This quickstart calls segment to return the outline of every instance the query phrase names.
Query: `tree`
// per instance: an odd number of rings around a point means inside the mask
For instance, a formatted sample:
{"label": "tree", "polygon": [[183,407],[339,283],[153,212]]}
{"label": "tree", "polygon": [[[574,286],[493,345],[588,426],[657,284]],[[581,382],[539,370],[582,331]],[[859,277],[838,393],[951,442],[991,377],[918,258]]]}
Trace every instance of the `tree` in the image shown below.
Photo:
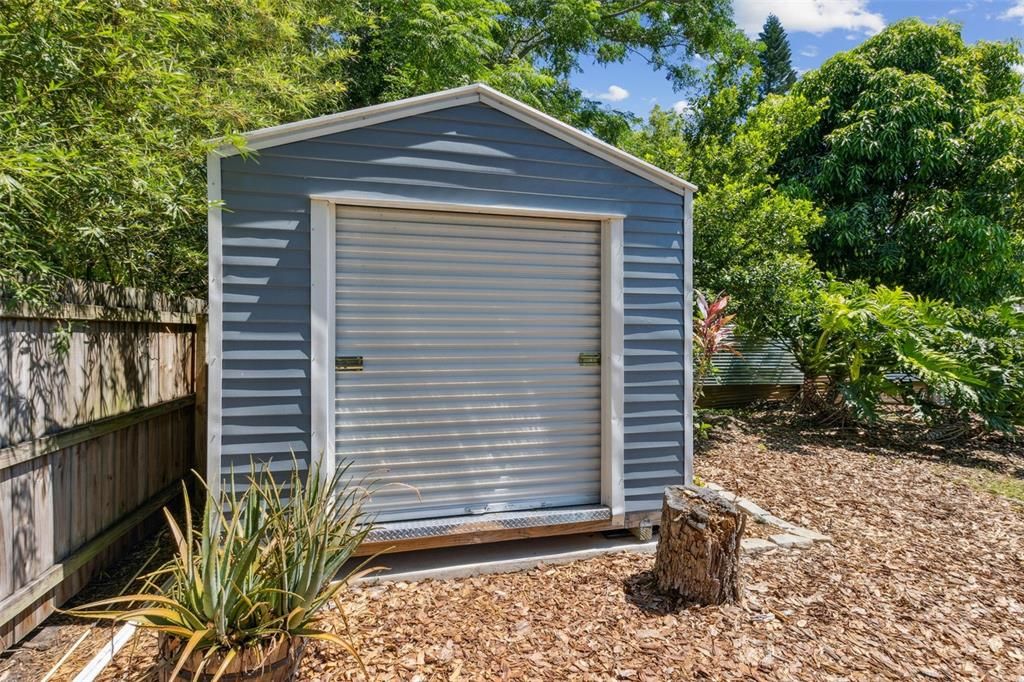
{"label": "tree", "polygon": [[484,82],[614,144],[634,120],[629,114],[611,111],[601,103],[588,99],[569,85],[568,76],[578,70],[584,54],[603,64],[623,61],[628,56],[641,56],[652,69],[663,71],[678,89],[695,84],[701,72],[692,64],[694,55],[711,56],[734,50],[747,40],[732,22],[729,0],[521,0],[419,0],[412,11],[407,0],[374,0],[363,5],[373,19],[355,33],[355,55],[349,62],[352,83],[345,101],[348,108],[360,107],[478,81]]}
{"label": "tree", "polygon": [[824,208],[826,222],[808,236],[816,264],[844,280],[861,279],[964,305],[986,305],[1024,291],[1024,99],[1021,95],[1022,78],[1014,69],[1023,61],[1015,44],[985,42],[966,46],[955,23],[929,25],[913,18],[893,25],[853,50],[834,56],[815,72],[808,73],[793,90],[796,95],[825,105],[820,120],[791,144],[779,169],[793,189]]}
{"label": "tree", "polygon": [[[967,309],[913,295],[902,288],[831,281],[810,292],[809,300],[802,308],[815,314],[801,317],[797,310],[793,316],[804,321],[789,343],[806,375],[816,380],[804,389],[803,406],[825,419],[873,423],[893,414],[881,408],[898,402],[913,409],[894,416],[905,422],[911,416],[924,425],[942,427],[944,436],[959,435],[971,429],[973,416],[981,417],[989,428],[1013,433],[1024,421],[1024,369],[1024,313],[1010,302],[983,309]],[[824,395],[818,395],[818,386],[824,386]]]}
{"label": "tree", "polygon": [[745,98],[738,88],[725,88],[703,101],[692,115],[682,116],[655,108],[645,124],[623,138],[624,149],[696,183],[700,188],[694,199],[694,281],[699,290],[728,292],[741,312],[737,323],[754,336],[778,338],[774,323],[794,293],[787,288],[813,277],[804,235],[819,228],[824,219],[813,202],[778,185],[778,179],[773,170],[789,143],[817,121],[818,107],[797,96],[771,96],[745,113],[736,104]]}
{"label": "tree", "polygon": [[328,0],[269,0],[255,4],[246,0],[126,0],[114,4],[103,0],[20,0],[4,3],[0,25],[0,299],[42,302],[56,279],[68,276],[205,296],[206,243],[205,138],[339,110],[348,83],[343,67],[353,50],[339,38],[365,19],[346,5]]}
{"label": "tree", "polygon": [[759,93],[762,98],[770,94],[784,94],[795,84],[797,76],[791,65],[791,51],[787,35],[777,15],[769,14],[758,37],[764,48],[758,55],[762,71],[762,79],[759,85]]}
{"label": "tree", "polygon": [[611,142],[627,132],[632,119],[583,96],[566,79],[586,53],[607,64],[638,52],[680,85],[696,77],[690,57],[712,53],[742,38],[732,21],[729,0],[416,0],[371,0],[354,4],[329,0],[136,0],[8,0],[0,15],[0,300],[43,302],[57,279],[70,276],[201,296],[205,291],[206,198],[203,162],[210,138],[481,80]]}

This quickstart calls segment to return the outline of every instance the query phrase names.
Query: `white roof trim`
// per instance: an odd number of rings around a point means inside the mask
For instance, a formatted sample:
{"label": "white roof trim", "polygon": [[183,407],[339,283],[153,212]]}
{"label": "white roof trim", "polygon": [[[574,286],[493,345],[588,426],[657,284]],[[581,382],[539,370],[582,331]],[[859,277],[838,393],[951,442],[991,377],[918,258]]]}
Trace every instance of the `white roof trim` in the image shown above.
{"label": "white roof trim", "polygon": [[[481,102],[549,134],[678,194],[684,194],[698,190],[695,185],[579,130],[479,82],[472,85],[262,129],[243,134],[248,149],[257,150],[327,135],[429,112],[476,102]],[[222,157],[241,153],[234,145],[228,144],[222,138],[212,141],[219,146],[217,151]]]}

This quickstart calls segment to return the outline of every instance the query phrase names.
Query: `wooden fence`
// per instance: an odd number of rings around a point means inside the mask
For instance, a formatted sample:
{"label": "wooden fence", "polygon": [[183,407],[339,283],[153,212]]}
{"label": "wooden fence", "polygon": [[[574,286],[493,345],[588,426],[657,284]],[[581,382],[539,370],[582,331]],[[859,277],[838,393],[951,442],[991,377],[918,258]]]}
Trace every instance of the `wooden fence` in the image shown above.
{"label": "wooden fence", "polygon": [[203,302],[192,299],[175,301],[137,291],[74,283],[61,294],[62,303],[43,313],[25,309],[0,310],[0,651],[21,639],[153,524],[156,512],[180,493],[180,481],[192,467],[205,472],[202,411],[205,386]]}

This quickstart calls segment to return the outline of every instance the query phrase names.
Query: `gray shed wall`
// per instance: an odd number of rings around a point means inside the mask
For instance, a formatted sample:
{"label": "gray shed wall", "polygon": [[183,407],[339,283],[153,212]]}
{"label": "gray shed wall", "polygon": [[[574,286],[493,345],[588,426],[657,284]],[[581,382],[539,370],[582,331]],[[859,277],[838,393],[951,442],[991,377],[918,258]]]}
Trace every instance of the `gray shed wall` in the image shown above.
{"label": "gray shed wall", "polygon": [[245,472],[251,455],[279,462],[282,469],[290,467],[291,452],[307,463],[310,455],[309,194],[328,194],[626,214],[624,225],[625,361],[625,427],[624,452],[626,511],[658,510],[664,486],[683,480],[683,281],[682,248],[683,197],[478,102],[267,149],[248,159],[236,155],[222,160],[224,337],[223,342],[222,469]]}

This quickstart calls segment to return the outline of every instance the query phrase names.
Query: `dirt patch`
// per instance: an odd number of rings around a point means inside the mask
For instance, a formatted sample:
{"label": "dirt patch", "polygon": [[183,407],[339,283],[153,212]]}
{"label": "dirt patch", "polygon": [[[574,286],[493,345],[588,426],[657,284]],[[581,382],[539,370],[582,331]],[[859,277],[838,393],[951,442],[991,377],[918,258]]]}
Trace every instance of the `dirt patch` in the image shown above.
{"label": "dirt patch", "polygon": [[[661,598],[653,589],[650,574],[652,556],[616,555],[523,572],[446,581],[386,584],[354,590],[346,606],[347,620],[373,680],[529,680],[828,679],[861,680],[917,678],[1015,680],[1024,674],[1024,506],[984,488],[992,476],[1017,477],[1024,468],[1022,446],[990,438],[955,447],[895,448],[871,441],[865,434],[798,430],[779,424],[772,415],[728,420],[696,462],[697,473],[793,522],[832,535],[835,544],[745,558],[745,600],[742,606],[690,607]],[[317,643],[306,656],[300,680],[362,679],[353,658],[339,649]],[[143,679],[152,647],[141,643],[134,659],[125,652],[104,679]],[[342,619],[332,614],[332,627],[344,631]]]}

